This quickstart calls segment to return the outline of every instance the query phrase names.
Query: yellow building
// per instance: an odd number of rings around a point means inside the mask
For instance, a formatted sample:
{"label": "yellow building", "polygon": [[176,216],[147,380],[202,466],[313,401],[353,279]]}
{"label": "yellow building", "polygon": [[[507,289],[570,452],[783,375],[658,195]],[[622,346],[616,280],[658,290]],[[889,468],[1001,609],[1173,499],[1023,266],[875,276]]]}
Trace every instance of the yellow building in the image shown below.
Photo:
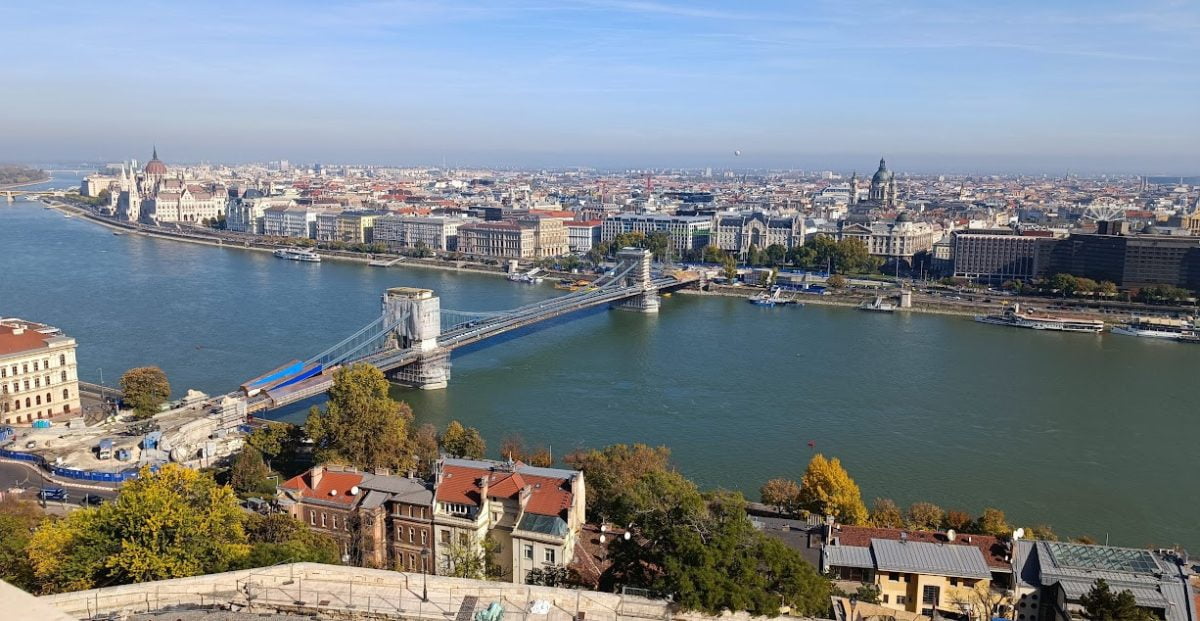
{"label": "yellow building", "polygon": [[58,328],[14,318],[0,318],[0,419],[5,424],[29,424],[37,420],[67,417],[80,413],[75,339],[65,335]]}
{"label": "yellow building", "polygon": [[844,590],[853,591],[857,584],[873,584],[880,590],[879,604],[894,609],[931,616],[935,612],[961,614],[980,605],[978,593],[994,593],[997,605],[1007,601],[1010,588],[1011,564],[1005,559],[1004,544],[991,537],[972,535],[947,536],[941,533],[905,533],[891,529],[858,529],[854,527],[840,527],[865,531],[861,533],[847,533],[852,543],[863,543],[856,535],[870,535],[872,530],[887,536],[899,534],[897,538],[870,538],[865,545],[846,545],[846,538],[832,537],[822,549],[822,569],[834,577],[835,582],[845,582]]}
{"label": "yellow building", "polygon": [[369,212],[342,212],[336,218],[337,240],[349,243],[371,243],[373,239],[373,229],[376,218],[381,214]]}

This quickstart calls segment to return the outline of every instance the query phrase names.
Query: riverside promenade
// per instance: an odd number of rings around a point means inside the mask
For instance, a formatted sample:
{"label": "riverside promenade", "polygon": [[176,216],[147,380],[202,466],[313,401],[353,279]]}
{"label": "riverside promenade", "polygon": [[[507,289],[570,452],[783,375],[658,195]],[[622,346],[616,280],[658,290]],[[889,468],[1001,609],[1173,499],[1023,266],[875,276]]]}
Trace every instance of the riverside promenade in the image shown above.
{"label": "riverside promenade", "polygon": [[[204,609],[239,612],[249,615],[295,614],[335,619],[404,619],[414,621],[473,621],[475,614],[496,603],[503,607],[507,621],[619,621],[674,620],[699,621],[718,617],[675,611],[668,601],[633,596],[572,589],[530,586],[312,563],[295,563],[271,567],[58,594],[37,598],[76,619],[120,617],[133,614]],[[736,621],[751,621],[759,618],[744,613],[730,614],[718,618]],[[785,617],[799,621],[820,621],[812,618]]]}

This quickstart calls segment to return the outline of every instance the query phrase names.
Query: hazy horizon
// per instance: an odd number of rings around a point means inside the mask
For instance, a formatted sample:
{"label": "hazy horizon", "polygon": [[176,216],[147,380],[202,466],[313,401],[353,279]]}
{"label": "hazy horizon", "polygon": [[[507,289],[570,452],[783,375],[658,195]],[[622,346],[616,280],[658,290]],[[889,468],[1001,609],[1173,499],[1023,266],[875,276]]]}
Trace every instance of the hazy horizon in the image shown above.
{"label": "hazy horizon", "polygon": [[1200,173],[1200,81],[1193,79],[1200,67],[1200,4],[1168,0],[1129,5],[1113,2],[1016,2],[993,6],[941,2],[681,3],[627,0],[451,2],[385,0],[349,3],[61,3],[3,7],[7,114],[0,120],[0,160],[28,161],[148,159],[153,144],[167,163],[273,161],[528,168],[778,168],[871,172],[882,155],[895,171],[919,174],[1117,174],[1194,175]]}

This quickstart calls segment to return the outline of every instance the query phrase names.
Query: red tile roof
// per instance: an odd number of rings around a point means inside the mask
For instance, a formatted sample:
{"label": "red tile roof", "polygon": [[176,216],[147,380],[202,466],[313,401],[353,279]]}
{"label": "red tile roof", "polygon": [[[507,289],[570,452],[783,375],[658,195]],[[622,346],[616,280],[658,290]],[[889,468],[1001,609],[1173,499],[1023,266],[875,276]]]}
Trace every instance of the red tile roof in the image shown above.
{"label": "red tile roof", "polygon": [[[363,479],[363,473],[335,472],[324,472],[315,488],[311,486],[311,471],[296,476],[281,485],[284,489],[299,491],[302,497],[348,505],[352,504],[355,498],[348,493],[351,488],[359,485]],[[331,495],[330,491],[336,491],[336,495]]]}
{"label": "red tile roof", "polygon": [[973,534],[958,534],[954,542],[948,542],[946,533],[927,531],[909,531],[902,529],[866,527],[841,525],[839,531],[835,531],[834,536],[838,538],[839,545],[865,547],[869,547],[872,539],[901,540],[901,533],[907,533],[908,541],[956,545],[973,546],[980,549],[988,566],[994,569],[1011,569],[1011,564],[1008,558],[1008,544],[994,536]]}
{"label": "red tile roof", "polygon": [[14,334],[15,328],[11,325],[0,324],[0,355],[5,355],[47,347],[46,340],[52,336],[40,333],[35,330],[46,327],[40,324],[27,324],[22,334]]}
{"label": "red tile roof", "polygon": [[485,469],[451,465],[444,465],[442,479],[436,490],[437,501],[477,506],[481,504],[482,490],[479,484],[481,479],[488,478],[488,498],[517,500],[521,490],[528,486],[532,492],[524,511],[538,515],[559,516],[572,506],[572,493],[569,479],[540,476],[517,472],[491,471]]}

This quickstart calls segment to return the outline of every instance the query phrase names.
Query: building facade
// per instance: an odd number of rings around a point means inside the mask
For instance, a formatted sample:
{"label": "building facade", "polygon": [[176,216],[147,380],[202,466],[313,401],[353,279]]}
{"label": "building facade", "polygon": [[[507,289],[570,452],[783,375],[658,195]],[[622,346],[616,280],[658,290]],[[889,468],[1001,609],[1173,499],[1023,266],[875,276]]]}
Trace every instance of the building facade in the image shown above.
{"label": "building facade", "polygon": [[459,227],[472,223],[474,219],[442,216],[402,216],[388,215],[375,219],[373,237],[375,241],[386,244],[391,250],[414,248],[421,245],[435,251],[452,251],[458,249]]}
{"label": "building facade", "polygon": [[761,211],[738,214],[719,213],[714,216],[709,243],[743,260],[748,256],[751,245],[761,250],[772,245],[779,245],[789,249],[803,244],[805,239],[805,225],[803,215],[772,215]]}
{"label": "building facade", "polygon": [[438,463],[433,522],[440,570],[450,570],[456,556],[454,547],[479,547],[487,537],[499,547],[495,558],[505,576],[514,583],[523,584],[530,569],[566,566],[574,559],[576,544],[585,519],[585,488],[582,471],[530,467],[519,462],[496,462],[445,458]]}
{"label": "building facade", "polygon": [[337,541],[342,554],[355,565],[434,573],[434,546],[432,528],[432,488],[419,479],[392,475],[386,471],[364,472],[341,466],[317,466],[281,484],[277,496],[277,504],[312,530],[328,535]]}
{"label": "building facade", "polygon": [[264,235],[282,237],[296,237],[311,238],[315,237],[315,226],[318,212],[309,208],[301,206],[274,206],[264,209]]}
{"label": "building facade", "polygon": [[595,245],[601,241],[602,227],[602,220],[588,220],[570,221],[566,223],[568,238],[568,248],[570,252],[579,253],[585,253],[591,250]]}
{"label": "building facade", "polygon": [[667,233],[670,238],[672,248],[679,254],[691,250],[699,250],[708,245],[713,219],[708,216],[685,216],[650,214],[624,213],[607,216],[603,221],[602,240],[611,241],[621,234],[640,233],[647,235],[659,232]]}
{"label": "building facade", "polygon": [[551,215],[529,215],[514,219],[517,225],[531,227],[534,232],[534,258],[538,259],[562,256],[568,253],[568,233],[563,217]]}
{"label": "building facade", "polygon": [[839,222],[838,239],[856,238],[863,241],[871,255],[887,259],[899,259],[910,263],[914,255],[931,250],[934,244],[941,239],[942,231],[929,223],[915,222],[907,212],[903,212],[892,222],[875,222],[869,223],[844,221]]}
{"label": "building facade", "polygon": [[76,341],[57,328],[16,318],[0,318],[0,419],[7,425],[31,424],[35,421],[66,417],[81,414],[76,357]]}
{"label": "building facade", "polygon": [[460,226],[458,230],[458,248],[460,252],[471,256],[516,259],[535,259],[535,247],[536,243],[534,226],[522,225],[502,220],[502,222],[481,222]]}
{"label": "building facade", "polygon": [[953,233],[952,275],[956,277],[967,278],[981,283],[999,284],[1009,280],[1029,281],[1039,276],[1042,271],[1038,261],[1042,254],[1041,247],[1054,238],[1016,234],[1012,232],[972,232],[968,230]]}

